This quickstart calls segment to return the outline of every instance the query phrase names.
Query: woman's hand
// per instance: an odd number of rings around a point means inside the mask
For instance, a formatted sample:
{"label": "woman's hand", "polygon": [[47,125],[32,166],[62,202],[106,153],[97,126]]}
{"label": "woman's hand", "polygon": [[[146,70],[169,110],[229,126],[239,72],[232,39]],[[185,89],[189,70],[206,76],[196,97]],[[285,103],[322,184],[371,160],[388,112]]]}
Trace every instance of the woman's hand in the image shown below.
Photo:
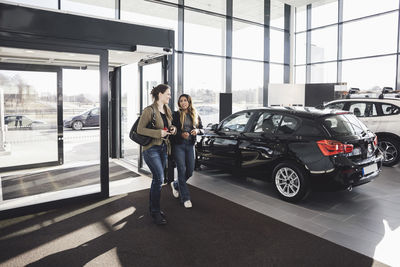
{"label": "woman's hand", "polygon": [[190,133],[191,135],[196,136],[198,133],[198,129],[193,129]]}
{"label": "woman's hand", "polygon": [[164,130],[161,130],[161,138],[163,138],[171,134],[171,133],[166,130],[162,129]]}
{"label": "woman's hand", "polygon": [[173,124],[171,127],[170,125],[170,130],[169,130],[172,135],[175,135],[177,131],[177,129]]}
{"label": "woman's hand", "polygon": [[181,138],[188,139],[190,134],[188,133],[190,132],[184,132],[180,135],[183,137]]}

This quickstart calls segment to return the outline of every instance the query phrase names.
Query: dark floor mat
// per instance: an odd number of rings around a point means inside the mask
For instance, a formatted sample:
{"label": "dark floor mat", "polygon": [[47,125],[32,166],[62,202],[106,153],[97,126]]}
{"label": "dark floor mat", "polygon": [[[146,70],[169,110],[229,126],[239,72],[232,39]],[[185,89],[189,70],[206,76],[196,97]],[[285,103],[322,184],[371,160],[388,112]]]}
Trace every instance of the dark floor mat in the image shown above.
{"label": "dark floor mat", "polygon": [[[3,227],[0,237],[0,251],[8,251],[0,254],[0,264],[16,262],[30,266],[83,266],[88,263],[92,263],[101,256],[101,264],[107,266],[267,266],[386,266],[368,257],[303,231],[197,188],[190,186],[193,209],[186,209],[173,197],[168,187],[163,188],[161,203],[169,224],[162,226],[157,226],[152,223],[148,210],[149,190],[145,190],[118,197],[101,202],[94,202],[70,206],[18,220],[15,224]],[[30,232],[32,225],[46,225],[45,221],[54,223]],[[98,235],[99,229],[108,229],[104,234]],[[68,240],[75,240],[73,248],[68,244]],[[85,235],[80,235],[78,230],[85,228]],[[58,248],[54,254],[53,245]],[[60,222],[56,218],[66,218]],[[95,236],[88,240],[86,236]],[[105,219],[112,216],[114,220]],[[11,233],[21,233],[16,236]],[[50,243],[52,246],[42,246]]]}
{"label": "dark floor mat", "polygon": [[[73,188],[100,183],[100,167],[98,163],[93,165],[55,170],[23,175],[14,175],[1,177],[2,185],[3,200],[5,200],[27,196]],[[110,161],[109,165],[110,181],[114,181],[124,179],[130,177],[138,177],[138,174],[122,166]]]}

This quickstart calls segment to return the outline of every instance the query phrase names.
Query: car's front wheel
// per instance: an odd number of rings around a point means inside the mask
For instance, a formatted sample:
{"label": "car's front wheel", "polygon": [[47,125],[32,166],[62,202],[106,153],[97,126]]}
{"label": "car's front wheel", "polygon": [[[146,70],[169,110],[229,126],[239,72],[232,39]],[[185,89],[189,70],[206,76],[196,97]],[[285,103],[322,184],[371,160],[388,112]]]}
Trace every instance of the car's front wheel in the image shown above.
{"label": "car's front wheel", "polygon": [[396,140],[392,138],[384,136],[379,138],[378,139],[378,145],[382,152],[384,157],[383,161],[383,165],[391,167],[392,166],[396,165],[400,160],[400,143]]}
{"label": "car's front wheel", "polygon": [[276,191],[277,191],[280,197],[286,201],[292,202],[296,202],[301,200],[307,196],[310,190],[309,185],[308,178],[306,172],[302,167],[297,164],[290,162],[284,162],[279,164],[274,168],[273,173],[273,179]]}
{"label": "car's front wheel", "polygon": [[72,129],[75,130],[81,130],[83,127],[83,123],[80,121],[74,121],[72,125]]}

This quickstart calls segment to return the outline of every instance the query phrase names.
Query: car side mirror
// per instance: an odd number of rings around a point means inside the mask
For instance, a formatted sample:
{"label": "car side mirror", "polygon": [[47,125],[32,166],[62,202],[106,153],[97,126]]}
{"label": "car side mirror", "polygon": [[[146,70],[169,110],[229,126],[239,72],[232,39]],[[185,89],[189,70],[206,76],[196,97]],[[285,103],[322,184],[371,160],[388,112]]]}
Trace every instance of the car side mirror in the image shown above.
{"label": "car side mirror", "polygon": [[218,124],[212,124],[210,127],[211,130],[215,132],[216,131],[218,130]]}

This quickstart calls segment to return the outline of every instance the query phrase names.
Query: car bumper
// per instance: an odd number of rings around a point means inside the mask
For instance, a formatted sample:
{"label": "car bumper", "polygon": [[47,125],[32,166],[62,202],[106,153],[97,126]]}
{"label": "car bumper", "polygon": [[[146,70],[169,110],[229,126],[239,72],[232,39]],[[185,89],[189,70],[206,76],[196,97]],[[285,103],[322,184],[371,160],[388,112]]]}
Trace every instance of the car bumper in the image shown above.
{"label": "car bumper", "polygon": [[72,127],[71,123],[72,125],[72,121],[64,121],[63,124],[63,126],[67,128],[71,128]]}
{"label": "car bumper", "polygon": [[[361,185],[369,182],[375,179],[379,174],[381,170],[383,158],[383,154],[379,152],[374,156],[365,160],[357,162],[353,162],[349,160],[332,160],[333,164],[335,167],[332,171],[324,173],[311,173],[312,186],[316,189],[336,190],[340,190]],[[373,171],[366,173],[365,174],[365,170],[373,167]]]}

